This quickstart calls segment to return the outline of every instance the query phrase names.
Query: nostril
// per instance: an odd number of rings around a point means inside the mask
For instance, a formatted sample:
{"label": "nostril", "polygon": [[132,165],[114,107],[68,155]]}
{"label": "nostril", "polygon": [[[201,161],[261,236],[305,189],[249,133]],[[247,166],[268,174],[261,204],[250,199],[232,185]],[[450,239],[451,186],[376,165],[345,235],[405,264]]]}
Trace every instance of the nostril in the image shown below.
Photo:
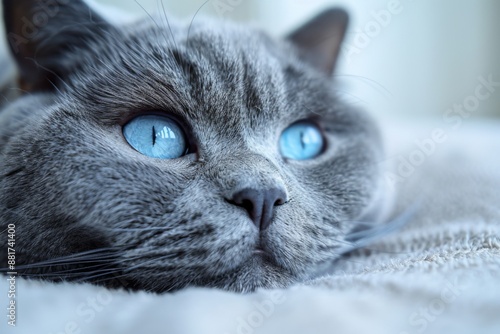
{"label": "nostril", "polygon": [[244,200],[240,203],[242,204],[237,204],[247,210],[247,212],[253,212],[254,208],[254,206],[251,200]]}
{"label": "nostril", "polygon": [[281,189],[274,188],[261,190],[246,188],[235,193],[229,202],[245,209],[256,226],[262,230],[266,229],[271,223],[274,212],[274,207],[285,203],[286,193]]}
{"label": "nostril", "polygon": [[286,199],[286,195],[283,190],[278,189],[274,189],[273,193],[271,198],[275,198],[274,206],[279,206],[285,204],[286,202],[285,197]]}

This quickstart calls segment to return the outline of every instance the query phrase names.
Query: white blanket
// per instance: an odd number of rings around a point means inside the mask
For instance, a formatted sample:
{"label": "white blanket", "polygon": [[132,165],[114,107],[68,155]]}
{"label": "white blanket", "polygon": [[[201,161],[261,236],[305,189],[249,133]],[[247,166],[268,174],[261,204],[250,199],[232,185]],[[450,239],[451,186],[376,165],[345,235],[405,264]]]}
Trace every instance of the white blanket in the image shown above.
{"label": "white blanket", "polygon": [[[428,145],[424,154],[416,153],[434,129],[432,122],[410,133],[410,125],[394,124],[387,128],[390,152],[396,171],[388,175],[388,180],[396,180],[398,211],[419,202],[418,211],[404,228],[334,264],[330,274],[285,290],[264,291],[243,295],[208,289],[188,289],[174,294],[158,295],[107,290],[89,285],[60,285],[16,279],[16,327],[7,326],[7,294],[9,287],[4,277],[0,284],[0,304],[4,314],[0,319],[0,333],[52,334],[61,333],[191,333],[195,334],[254,333],[383,333],[387,334],[422,333],[500,333],[500,123],[483,122],[478,124],[466,124],[458,132],[447,132],[445,142]],[[420,144],[411,144],[404,151],[400,144],[404,136],[411,142],[418,138]],[[417,164],[419,156],[424,157],[421,165]]]}

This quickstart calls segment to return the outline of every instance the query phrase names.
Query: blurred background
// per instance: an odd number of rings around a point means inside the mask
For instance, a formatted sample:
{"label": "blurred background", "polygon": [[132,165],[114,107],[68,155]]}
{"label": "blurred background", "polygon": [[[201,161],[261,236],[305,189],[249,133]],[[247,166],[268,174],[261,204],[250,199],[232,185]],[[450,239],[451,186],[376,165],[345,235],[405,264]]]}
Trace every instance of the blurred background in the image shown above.
{"label": "blurred background", "polygon": [[208,16],[220,19],[251,23],[261,27],[273,35],[282,36],[325,8],[339,5],[348,10],[351,16],[351,23],[336,73],[342,95],[350,101],[361,105],[379,117],[418,119],[429,116],[438,120],[444,118],[449,109],[466,102],[472,103],[470,118],[500,117],[500,91],[479,102],[476,107],[468,97],[473,96],[481,78],[487,79],[492,76],[492,80],[500,82],[500,39],[497,35],[500,31],[500,1],[494,0],[350,0],[276,0],[272,1],[252,0],[89,0],[116,22],[126,20],[116,12],[124,12],[127,20],[146,16],[164,8],[169,15],[190,20],[195,17]]}

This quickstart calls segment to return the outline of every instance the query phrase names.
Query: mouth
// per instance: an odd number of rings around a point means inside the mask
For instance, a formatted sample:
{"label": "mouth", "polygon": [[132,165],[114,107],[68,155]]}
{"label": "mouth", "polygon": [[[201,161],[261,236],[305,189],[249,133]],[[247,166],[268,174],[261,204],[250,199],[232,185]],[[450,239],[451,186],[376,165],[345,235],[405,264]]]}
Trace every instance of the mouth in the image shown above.
{"label": "mouth", "polygon": [[255,247],[257,248],[253,250],[252,255],[257,255],[262,256],[266,255],[266,253],[263,248],[259,247]]}
{"label": "mouth", "polygon": [[[253,263],[259,267],[272,267],[277,269],[280,268],[276,259],[274,253],[261,244],[255,247],[251,253],[249,260]],[[285,270],[282,267],[281,270]]]}
{"label": "mouth", "polygon": [[297,279],[296,275],[288,270],[279,266],[275,261],[270,253],[261,248],[257,248],[253,250],[252,254],[242,266],[229,274],[215,280],[215,284],[210,284],[216,287],[218,286],[236,292],[252,292],[260,288],[268,289],[279,288],[284,288],[294,283]]}

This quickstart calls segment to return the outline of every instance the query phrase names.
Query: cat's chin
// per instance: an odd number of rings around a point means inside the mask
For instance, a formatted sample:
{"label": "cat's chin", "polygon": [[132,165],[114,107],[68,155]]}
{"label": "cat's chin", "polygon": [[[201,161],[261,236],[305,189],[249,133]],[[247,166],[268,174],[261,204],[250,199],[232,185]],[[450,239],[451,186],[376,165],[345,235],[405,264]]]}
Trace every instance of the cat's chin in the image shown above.
{"label": "cat's chin", "polygon": [[261,289],[285,288],[297,281],[299,277],[287,270],[276,265],[272,259],[264,252],[259,250],[254,252],[243,264],[233,271],[221,276],[214,278],[201,285],[219,288],[230,291],[246,293]]}
{"label": "cat's chin", "polygon": [[[164,293],[173,292],[184,288],[195,287],[216,288],[234,292],[245,293],[253,292],[258,289],[270,289],[285,288],[301,279],[301,275],[294,273],[287,269],[279,266],[268,253],[261,251],[254,251],[238,266],[232,269],[229,269],[226,273],[215,276],[206,276],[195,279],[188,280],[180,275],[174,277],[161,270],[155,273],[146,276],[138,275],[124,275],[126,279],[106,281],[101,280],[100,283],[112,288],[120,288],[125,287],[132,290],[144,290],[157,293]],[[124,281],[127,285],[122,285]]]}

